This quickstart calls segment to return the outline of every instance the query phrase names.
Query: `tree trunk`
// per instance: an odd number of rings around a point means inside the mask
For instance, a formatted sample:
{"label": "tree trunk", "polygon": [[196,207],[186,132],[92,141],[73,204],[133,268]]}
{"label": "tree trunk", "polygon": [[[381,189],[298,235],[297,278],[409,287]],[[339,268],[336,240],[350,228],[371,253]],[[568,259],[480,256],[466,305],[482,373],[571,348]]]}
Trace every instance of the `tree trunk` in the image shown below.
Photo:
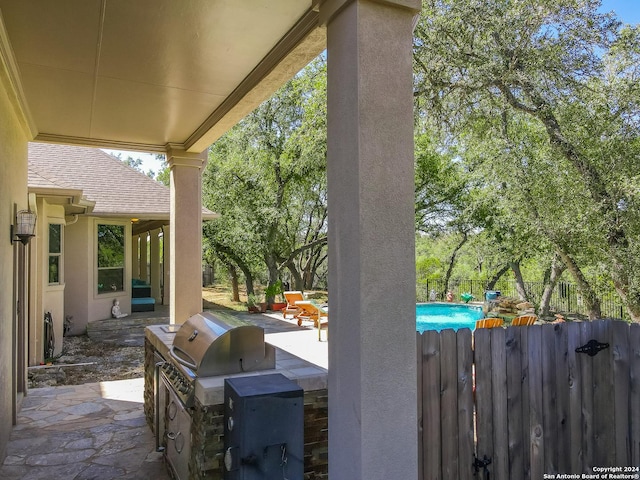
{"label": "tree trunk", "polygon": [[614,285],[616,291],[624,303],[628,314],[632,322],[636,323],[640,323],[640,300],[637,295],[629,294],[629,283],[628,276],[626,273],[626,267],[620,262],[615,261],[612,270],[612,278]]}
{"label": "tree trunk", "polygon": [[[265,262],[267,266],[269,278],[268,281],[268,287],[271,287],[278,282],[279,278],[279,272],[277,259],[274,254],[268,254],[265,258]],[[270,305],[276,300],[274,296],[265,297],[266,303]]]}
{"label": "tree trunk", "polygon": [[[630,275],[630,269],[625,259],[626,254],[629,247],[629,235],[625,229],[623,223],[619,221],[615,197],[609,193],[605,180],[598,170],[580,152],[565,136],[551,106],[536,88],[532,81],[528,80],[522,81],[527,76],[521,76],[521,84],[517,87],[522,88],[533,104],[533,108],[528,108],[520,102],[507,85],[497,81],[496,86],[501,90],[506,100],[513,108],[538,118],[544,125],[551,143],[574,167],[578,171],[586,186],[594,203],[599,210],[604,221],[605,229],[604,233],[609,249],[609,257],[612,263],[612,268],[610,274],[617,292],[625,303],[632,321],[640,323],[640,298],[636,295],[629,299]],[[567,265],[570,271],[571,267]]]}
{"label": "tree trunk", "polygon": [[509,269],[509,264],[506,264],[497,272],[496,273],[487,284],[486,287],[487,290],[494,290],[496,285],[499,280]]}
{"label": "tree trunk", "polygon": [[566,266],[562,262],[558,253],[555,253],[547,276],[545,273],[545,286],[541,298],[538,314],[542,317],[546,317],[550,315],[550,303],[553,292],[562,274],[566,270]]}
{"label": "tree trunk", "polygon": [[455,264],[457,257],[459,251],[467,241],[468,237],[466,232],[462,232],[463,238],[455,248],[452,253],[449,260],[449,266],[448,266],[444,281],[444,290],[446,291],[442,292],[444,298],[446,295],[449,290],[449,284]]}
{"label": "tree trunk", "polygon": [[241,271],[242,271],[245,278],[245,287],[247,292],[247,296],[251,295],[255,295],[255,293],[253,283],[253,278],[251,273],[250,270],[241,268],[240,266]]}
{"label": "tree trunk", "polygon": [[247,292],[247,296],[254,295],[253,277],[251,271],[246,263],[228,247],[212,241],[212,247],[221,260],[226,263],[233,262],[242,272],[245,278],[245,283]]}
{"label": "tree trunk", "polygon": [[[313,288],[313,281],[315,274],[315,269],[318,263],[313,261],[319,254],[326,243],[327,245],[327,235],[315,239],[299,247],[292,252],[287,259],[282,262],[278,268],[282,268],[285,266],[290,270],[294,279],[296,289],[302,291]],[[299,271],[294,262],[294,259],[307,251],[307,260]]]}
{"label": "tree trunk", "polygon": [[513,271],[516,283],[516,290],[518,294],[520,300],[528,302],[529,301],[521,271],[520,266],[520,260],[516,261],[509,262],[509,266],[511,269]]}
{"label": "tree trunk", "polygon": [[317,278],[320,279],[320,277],[318,274],[318,270],[322,264],[326,261],[327,257],[327,253],[322,254],[322,250],[319,249],[314,255],[314,260],[310,269],[310,278],[312,282]]}
{"label": "tree trunk", "polygon": [[238,279],[238,275],[236,267],[232,263],[227,263],[227,267],[230,275],[232,288],[232,299],[236,302],[240,302],[239,291]]}
{"label": "tree trunk", "polygon": [[304,291],[304,286],[303,279],[294,262],[290,261],[285,264],[285,265],[289,270],[291,274],[293,281],[293,287],[292,285],[293,290]]}
{"label": "tree trunk", "polygon": [[559,247],[556,251],[576,282],[579,291],[587,307],[589,320],[595,320],[602,317],[600,300],[595,292],[591,287],[578,266],[570,255],[565,252]]}

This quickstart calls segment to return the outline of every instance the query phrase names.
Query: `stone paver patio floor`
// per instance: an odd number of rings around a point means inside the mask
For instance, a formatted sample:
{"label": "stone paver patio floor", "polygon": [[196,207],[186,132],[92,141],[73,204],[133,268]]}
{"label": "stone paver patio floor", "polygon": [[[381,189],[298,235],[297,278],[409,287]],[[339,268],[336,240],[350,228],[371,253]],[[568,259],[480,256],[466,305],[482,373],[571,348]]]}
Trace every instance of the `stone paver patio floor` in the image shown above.
{"label": "stone paver patio floor", "polygon": [[38,480],[42,479],[87,480],[126,479],[131,480],[169,480],[161,453],[155,452],[155,441],[150,429],[146,423],[142,406],[143,379],[134,379],[69,386],[32,389],[23,402],[18,421],[12,432],[4,463],[0,468],[0,478],[4,480]]}

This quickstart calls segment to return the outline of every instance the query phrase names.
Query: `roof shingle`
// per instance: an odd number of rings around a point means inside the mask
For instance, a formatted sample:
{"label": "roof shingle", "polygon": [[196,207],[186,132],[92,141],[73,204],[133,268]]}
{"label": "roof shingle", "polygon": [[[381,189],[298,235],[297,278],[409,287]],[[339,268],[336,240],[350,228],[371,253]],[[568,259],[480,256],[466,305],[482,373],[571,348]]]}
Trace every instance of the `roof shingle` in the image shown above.
{"label": "roof shingle", "polygon": [[[170,215],[170,189],[124,163],[118,159],[98,149],[83,147],[38,143],[29,143],[29,187],[82,189],[84,197],[96,203],[92,214],[98,216],[119,216],[161,219],[168,219]],[[210,218],[215,214],[203,208],[203,215]]]}

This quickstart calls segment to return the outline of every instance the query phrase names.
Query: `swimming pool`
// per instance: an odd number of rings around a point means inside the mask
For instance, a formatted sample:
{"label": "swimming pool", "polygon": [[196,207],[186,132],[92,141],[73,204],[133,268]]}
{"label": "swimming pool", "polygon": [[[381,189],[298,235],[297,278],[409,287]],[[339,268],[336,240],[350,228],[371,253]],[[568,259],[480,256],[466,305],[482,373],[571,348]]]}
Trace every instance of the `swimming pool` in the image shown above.
{"label": "swimming pool", "polygon": [[422,332],[426,330],[433,330],[440,331],[446,329],[452,329],[457,330],[463,328],[467,328],[474,329],[476,320],[483,318],[484,316],[481,306],[440,303],[416,304],[416,328],[418,332]]}

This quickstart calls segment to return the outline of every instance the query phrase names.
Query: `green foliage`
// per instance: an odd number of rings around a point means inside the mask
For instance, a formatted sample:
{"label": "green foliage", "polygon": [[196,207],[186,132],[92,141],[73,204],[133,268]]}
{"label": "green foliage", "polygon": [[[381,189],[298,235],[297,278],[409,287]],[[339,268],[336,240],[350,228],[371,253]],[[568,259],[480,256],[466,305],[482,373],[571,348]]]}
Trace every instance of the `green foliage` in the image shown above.
{"label": "green foliage", "polygon": [[[212,210],[222,213],[222,218],[205,227],[205,237],[216,254],[235,264],[243,263],[252,271],[268,276],[270,285],[279,280],[280,272],[293,254],[300,270],[312,258],[321,254],[326,242],[304,249],[307,244],[326,236],[326,63],[320,57],[295,77],[211,147],[208,164],[203,179],[203,192],[205,205]],[[286,266],[291,270],[297,266],[292,262]]]}
{"label": "green foliage", "polygon": [[[538,2],[455,0],[425,0],[414,43],[416,110],[417,121],[435,132],[432,152],[456,152],[451,158],[460,163],[469,189],[458,212],[488,240],[496,254],[507,262],[531,259],[544,265],[558,249],[582,266],[592,283],[600,283],[606,277],[613,282],[635,318],[640,319],[640,292],[634,275],[640,227],[637,166],[640,162],[640,117],[639,113],[640,34],[637,27],[623,27],[612,14],[598,14],[599,0],[542,0]],[[434,170],[435,185],[442,184]]]}
{"label": "green foliage", "polygon": [[100,224],[98,227],[98,241],[97,264],[98,268],[113,267],[123,267],[125,251],[124,226],[120,225],[104,225]]}
{"label": "green foliage", "polygon": [[155,177],[155,180],[164,185],[168,187],[170,184],[170,170],[166,161],[166,157],[161,154],[156,154],[156,160],[161,161],[161,169]]}
{"label": "green foliage", "polygon": [[431,131],[418,134],[415,140],[415,181],[416,203],[416,229],[424,233],[433,233],[445,231],[450,228],[460,225],[463,221],[465,210],[469,204],[468,199],[470,186],[463,166],[453,154],[435,141],[435,132]]}
{"label": "green foliage", "polygon": [[268,299],[273,299],[278,295],[282,295],[284,290],[283,289],[282,282],[279,280],[274,283],[267,286],[265,290],[265,298]]}

